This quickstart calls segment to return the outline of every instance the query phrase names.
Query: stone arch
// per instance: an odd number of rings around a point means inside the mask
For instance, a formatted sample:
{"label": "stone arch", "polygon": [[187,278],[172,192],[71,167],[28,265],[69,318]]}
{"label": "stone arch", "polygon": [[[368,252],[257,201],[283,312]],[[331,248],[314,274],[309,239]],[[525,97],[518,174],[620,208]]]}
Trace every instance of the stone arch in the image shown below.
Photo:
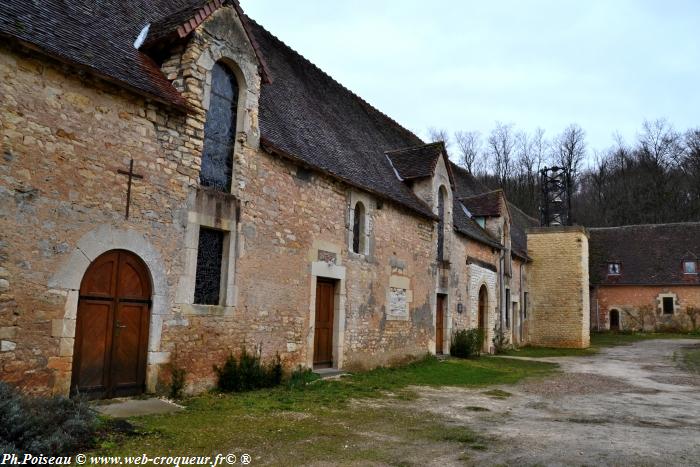
{"label": "stone arch", "polygon": [[[150,272],[152,287],[152,299],[149,333],[146,380],[147,390],[153,392],[155,388],[159,365],[169,360],[169,352],[161,352],[161,339],[163,319],[169,312],[169,292],[165,266],[161,255],[144,234],[131,230],[122,230],[110,225],[103,225],[82,236],[73,251],[64,262],[62,266],[51,278],[48,283],[49,288],[64,292],[67,298],[65,305],[63,318],[55,320],[52,324],[52,336],[60,338],[60,357],[72,357],[73,353],[79,293],[82,280],[90,264],[103,253],[113,250],[126,250],[138,256],[145,264]],[[70,385],[71,371],[57,374],[54,392],[68,394]]]}

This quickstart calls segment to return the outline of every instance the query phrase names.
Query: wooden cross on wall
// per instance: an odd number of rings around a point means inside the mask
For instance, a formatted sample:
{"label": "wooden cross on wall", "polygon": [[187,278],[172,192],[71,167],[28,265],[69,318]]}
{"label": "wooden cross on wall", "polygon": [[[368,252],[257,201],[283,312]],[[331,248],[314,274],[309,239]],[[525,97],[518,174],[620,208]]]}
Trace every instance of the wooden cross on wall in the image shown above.
{"label": "wooden cross on wall", "polygon": [[134,161],[131,158],[129,166],[129,170],[127,171],[120,169],[118,171],[119,174],[126,175],[128,176],[127,195],[125,216],[125,220],[129,218],[130,201],[132,181],[133,178],[138,179],[143,179],[143,175],[134,173],[133,170]]}

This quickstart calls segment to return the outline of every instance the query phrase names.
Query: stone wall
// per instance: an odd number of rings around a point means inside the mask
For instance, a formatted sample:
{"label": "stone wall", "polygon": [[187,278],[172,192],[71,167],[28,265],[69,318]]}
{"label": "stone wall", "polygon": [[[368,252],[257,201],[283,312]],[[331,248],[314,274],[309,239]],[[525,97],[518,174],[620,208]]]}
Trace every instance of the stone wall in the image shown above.
{"label": "stone wall", "polygon": [[588,237],[583,227],[546,227],[528,229],[528,254],[532,259],[529,269],[529,285],[532,305],[529,317],[529,332],[532,345],[544,346],[586,348],[590,343],[589,322]]}
{"label": "stone wall", "polygon": [[[70,382],[77,301],[81,277],[92,259],[110,248],[124,248],[139,252],[149,266],[156,291],[151,326],[152,344],[149,348],[149,379],[157,378],[157,364],[165,358],[159,345],[161,325],[171,320],[173,278],[164,276],[165,270],[176,276],[181,267],[180,254],[189,188],[197,179],[191,136],[185,132],[185,116],[145,101],[101,82],[78,75],[49,60],[41,60],[22,51],[0,48],[0,125],[3,159],[0,169],[0,265],[3,277],[0,283],[0,330],[3,340],[0,362],[2,378],[33,391],[66,393]],[[130,160],[134,159],[134,171],[144,176],[133,183],[129,219],[125,219],[127,177],[117,172],[128,169]]]}
{"label": "stone wall", "polygon": [[[627,330],[666,331],[688,331],[700,328],[700,286],[685,285],[669,286],[596,286],[591,293],[591,330],[610,330],[610,310],[618,310],[620,318],[620,329]],[[663,314],[663,297],[671,297],[674,301],[674,314]]]}

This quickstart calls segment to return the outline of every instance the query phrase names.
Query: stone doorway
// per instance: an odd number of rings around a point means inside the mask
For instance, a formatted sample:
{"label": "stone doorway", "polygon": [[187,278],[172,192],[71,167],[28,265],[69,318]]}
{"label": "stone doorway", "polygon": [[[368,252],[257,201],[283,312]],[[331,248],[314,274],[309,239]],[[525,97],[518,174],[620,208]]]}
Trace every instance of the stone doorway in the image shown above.
{"label": "stone doorway", "polygon": [[488,308],[488,293],[485,285],[482,285],[479,290],[478,305],[478,327],[481,332],[484,341],[482,350],[487,351],[488,343],[486,338],[488,334],[488,328],[487,330],[488,322],[487,312]]}
{"label": "stone doorway", "polygon": [[71,386],[71,394],[80,394],[92,398],[105,398],[135,395],[144,392],[145,386],[152,285],[148,268],[139,257],[125,250],[112,250],[101,255],[90,264],[82,280],[79,295]]}
{"label": "stone doorway", "polygon": [[333,364],[333,331],[335,300],[335,281],[326,279],[318,278],[316,286],[316,306],[314,330],[314,351],[313,364],[314,368],[330,368]]}
{"label": "stone doorway", "polygon": [[614,309],[610,311],[609,316],[609,329],[614,331],[618,331],[620,328],[620,317],[618,309]]}
{"label": "stone doorway", "polygon": [[437,295],[436,310],[436,354],[439,355],[443,354],[444,350],[444,342],[445,312],[445,308],[444,304],[447,296],[440,294]]}

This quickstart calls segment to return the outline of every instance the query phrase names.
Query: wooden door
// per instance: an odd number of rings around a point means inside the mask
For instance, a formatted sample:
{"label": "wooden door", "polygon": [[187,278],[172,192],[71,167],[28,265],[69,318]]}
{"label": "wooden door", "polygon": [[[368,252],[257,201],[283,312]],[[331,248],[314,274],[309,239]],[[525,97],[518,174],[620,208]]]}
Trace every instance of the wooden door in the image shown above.
{"label": "wooden door", "polygon": [[333,336],[334,304],[334,296],[335,284],[333,281],[329,281],[318,279],[316,287],[315,331],[314,340],[314,357],[313,362],[315,367],[331,367],[333,363],[333,356],[332,352]]}
{"label": "wooden door", "polygon": [[436,354],[443,354],[444,338],[444,295],[437,295],[436,314]]}
{"label": "wooden door", "polygon": [[483,285],[479,291],[478,314],[478,327],[485,335],[486,331],[486,327],[487,299],[487,293],[486,289]]}
{"label": "wooden door", "polygon": [[150,310],[151,285],[147,268],[141,260],[130,252],[114,250],[100,256],[89,266],[81,284],[77,318],[71,392],[84,394],[92,398],[99,398],[132,395],[143,392],[145,384],[146,363]]}

